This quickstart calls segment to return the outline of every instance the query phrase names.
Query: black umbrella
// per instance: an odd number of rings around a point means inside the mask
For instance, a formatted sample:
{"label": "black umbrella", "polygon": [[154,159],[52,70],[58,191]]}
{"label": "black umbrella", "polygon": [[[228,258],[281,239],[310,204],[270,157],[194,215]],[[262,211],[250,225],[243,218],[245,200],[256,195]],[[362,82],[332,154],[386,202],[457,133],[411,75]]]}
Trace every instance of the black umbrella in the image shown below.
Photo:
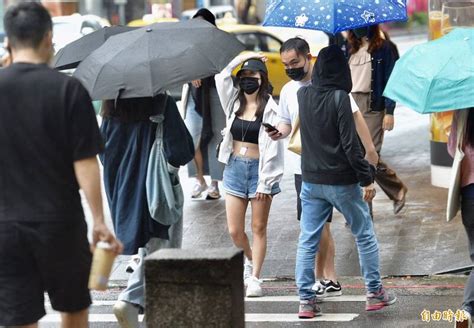
{"label": "black umbrella", "polygon": [[80,63],[82,61],[94,51],[104,44],[108,38],[114,35],[134,30],[137,27],[117,26],[110,27],[105,27],[92,33],[86,35],[60,49],[54,58],[53,63],[53,67],[59,70],[70,69],[76,68]]}
{"label": "black umbrella", "polygon": [[235,56],[245,49],[244,45],[239,42],[234,35],[220,30],[213,25],[201,19],[195,19],[187,21],[174,23],[158,23],[133,31],[114,36],[109,39],[80,64],[74,75],[84,84],[93,99],[116,99],[120,93],[120,98],[151,97],[172,87],[219,73]]}

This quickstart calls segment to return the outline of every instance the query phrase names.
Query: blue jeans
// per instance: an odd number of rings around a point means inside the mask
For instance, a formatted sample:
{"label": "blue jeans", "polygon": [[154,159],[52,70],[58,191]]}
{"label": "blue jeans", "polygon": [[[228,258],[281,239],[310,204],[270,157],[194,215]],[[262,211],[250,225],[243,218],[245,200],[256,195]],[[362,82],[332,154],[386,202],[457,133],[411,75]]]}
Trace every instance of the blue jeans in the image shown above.
{"label": "blue jeans", "polygon": [[315,282],[314,267],[316,253],[319,247],[320,236],[327,219],[332,211],[333,207],[343,214],[355,238],[358,249],[360,265],[368,292],[377,292],[381,286],[378,243],[374,231],[367,203],[363,199],[362,190],[359,185],[322,185],[303,182],[301,194],[302,206],[302,215],[300,223],[301,229],[297,253],[296,270],[296,281],[300,299],[305,300],[313,299],[316,295],[312,288]]}
{"label": "blue jeans", "polygon": [[144,273],[145,257],[160,249],[169,248],[181,248],[183,232],[183,217],[178,222],[171,226],[168,231],[170,239],[168,240],[157,238],[153,238],[147,243],[145,247],[138,249],[138,254],[140,258],[138,266],[128,279],[127,287],[122,291],[117,300],[119,300],[138,305],[143,309],[145,308],[145,284]]}

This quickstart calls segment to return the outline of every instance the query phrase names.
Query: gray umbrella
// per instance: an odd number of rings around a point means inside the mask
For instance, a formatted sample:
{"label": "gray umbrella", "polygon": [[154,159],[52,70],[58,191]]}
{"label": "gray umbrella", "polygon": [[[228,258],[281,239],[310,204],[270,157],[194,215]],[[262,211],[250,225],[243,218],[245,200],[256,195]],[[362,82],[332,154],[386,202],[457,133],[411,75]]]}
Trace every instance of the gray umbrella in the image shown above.
{"label": "gray umbrella", "polygon": [[200,18],[188,21],[173,23],[158,23],[133,31],[110,37],[100,48],[95,51],[81,63],[74,74],[85,86],[94,100],[123,98],[150,97],[167,90],[172,87],[219,73],[237,55],[245,48],[233,35],[220,30]]}
{"label": "gray umbrella", "polygon": [[114,26],[110,27],[105,27],[90,34],[84,36],[60,49],[53,59],[53,67],[59,70],[62,70],[76,68],[79,64],[82,61],[94,51],[104,44],[107,39],[114,35],[134,30],[137,27],[119,26]]}

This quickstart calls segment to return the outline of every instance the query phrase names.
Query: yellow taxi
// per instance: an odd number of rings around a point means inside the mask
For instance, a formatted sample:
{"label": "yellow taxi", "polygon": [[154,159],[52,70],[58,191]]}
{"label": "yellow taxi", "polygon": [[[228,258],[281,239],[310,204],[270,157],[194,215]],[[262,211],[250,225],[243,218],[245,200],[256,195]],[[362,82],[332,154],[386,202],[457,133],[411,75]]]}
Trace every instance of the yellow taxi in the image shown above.
{"label": "yellow taxi", "polygon": [[154,23],[171,22],[177,22],[180,20],[176,18],[157,18],[152,15],[144,15],[142,19],[138,19],[136,20],[130,21],[127,25],[131,27],[141,27],[149,25]]}
{"label": "yellow taxi", "polygon": [[249,25],[226,23],[222,23],[217,26],[227,32],[234,34],[246,47],[246,51],[259,52],[263,52],[268,58],[267,66],[269,73],[269,78],[274,88],[273,95],[278,97],[283,86],[290,80],[285,73],[285,68],[280,59],[280,49],[283,43],[282,39],[276,36],[277,33],[282,36],[285,40],[295,36],[299,35],[308,40],[315,40],[316,43],[309,42],[311,51],[315,62],[316,56],[320,49],[327,45],[328,40],[324,33],[317,31],[320,34],[314,35],[301,35],[301,33],[295,33],[295,29],[276,28],[274,31],[270,28],[257,25]]}
{"label": "yellow taxi", "polygon": [[[279,51],[283,41],[274,34],[270,32],[264,27],[256,25],[251,25],[237,24],[228,19],[218,22],[218,27],[222,30],[235,35],[239,41],[245,45],[246,49],[245,51],[262,52],[267,56],[268,60],[267,65],[269,73],[269,78],[273,87],[273,95],[278,97],[283,86],[290,80],[286,75],[284,66],[281,62]],[[154,18],[150,15],[145,15],[143,19],[130,22],[128,25],[138,27],[147,25],[158,22],[178,22],[177,18]],[[287,38],[291,37],[291,34],[285,35],[283,30],[277,30],[277,33],[281,33]],[[178,97],[179,92],[171,90],[172,95]],[[315,48],[310,43],[312,52]],[[295,33],[293,28],[290,33]],[[320,49],[319,42],[317,48]],[[238,67],[234,73],[237,73]]]}

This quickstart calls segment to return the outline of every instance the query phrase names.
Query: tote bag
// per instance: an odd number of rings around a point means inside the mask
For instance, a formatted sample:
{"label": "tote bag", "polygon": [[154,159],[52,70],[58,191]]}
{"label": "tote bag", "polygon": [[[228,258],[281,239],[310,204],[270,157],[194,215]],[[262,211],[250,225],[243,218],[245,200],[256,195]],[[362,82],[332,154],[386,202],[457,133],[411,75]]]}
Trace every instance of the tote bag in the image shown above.
{"label": "tote bag", "polygon": [[168,164],[163,147],[163,127],[164,115],[152,116],[151,120],[157,124],[156,135],[151,151],[147,170],[146,185],[146,191],[149,210],[151,217],[159,223],[165,225],[173,225],[181,218],[183,213],[184,195],[179,179],[178,173],[179,169]]}
{"label": "tote bag", "polygon": [[[288,150],[289,150],[299,155],[301,155],[302,149],[301,137],[300,128],[300,122],[299,115],[298,115],[295,121],[294,128],[291,133],[288,145]],[[334,97],[335,105],[336,107],[340,106],[340,103],[342,95],[340,90],[336,90],[334,93]]]}
{"label": "tote bag", "polygon": [[298,115],[295,121],[295,125],[293,131],[291,132],[289,141],[288,146],[288,150],[289,150],[299,155],[301,155],[301,150],[302,148],[301,143],[300,124],[299,115]]}
{"label": "tote bag", "polygon": [[467,118],[468,111],[464,110],[459,113],[457,124],[457,139],[456,150],[453,163],[449,187],[447,205],[446,218],[448,222],[452,220],[457,214],[460,208],[461,202],[461,164],[464,157],[464,153],[462,147],[464,136],[465,125]]}

